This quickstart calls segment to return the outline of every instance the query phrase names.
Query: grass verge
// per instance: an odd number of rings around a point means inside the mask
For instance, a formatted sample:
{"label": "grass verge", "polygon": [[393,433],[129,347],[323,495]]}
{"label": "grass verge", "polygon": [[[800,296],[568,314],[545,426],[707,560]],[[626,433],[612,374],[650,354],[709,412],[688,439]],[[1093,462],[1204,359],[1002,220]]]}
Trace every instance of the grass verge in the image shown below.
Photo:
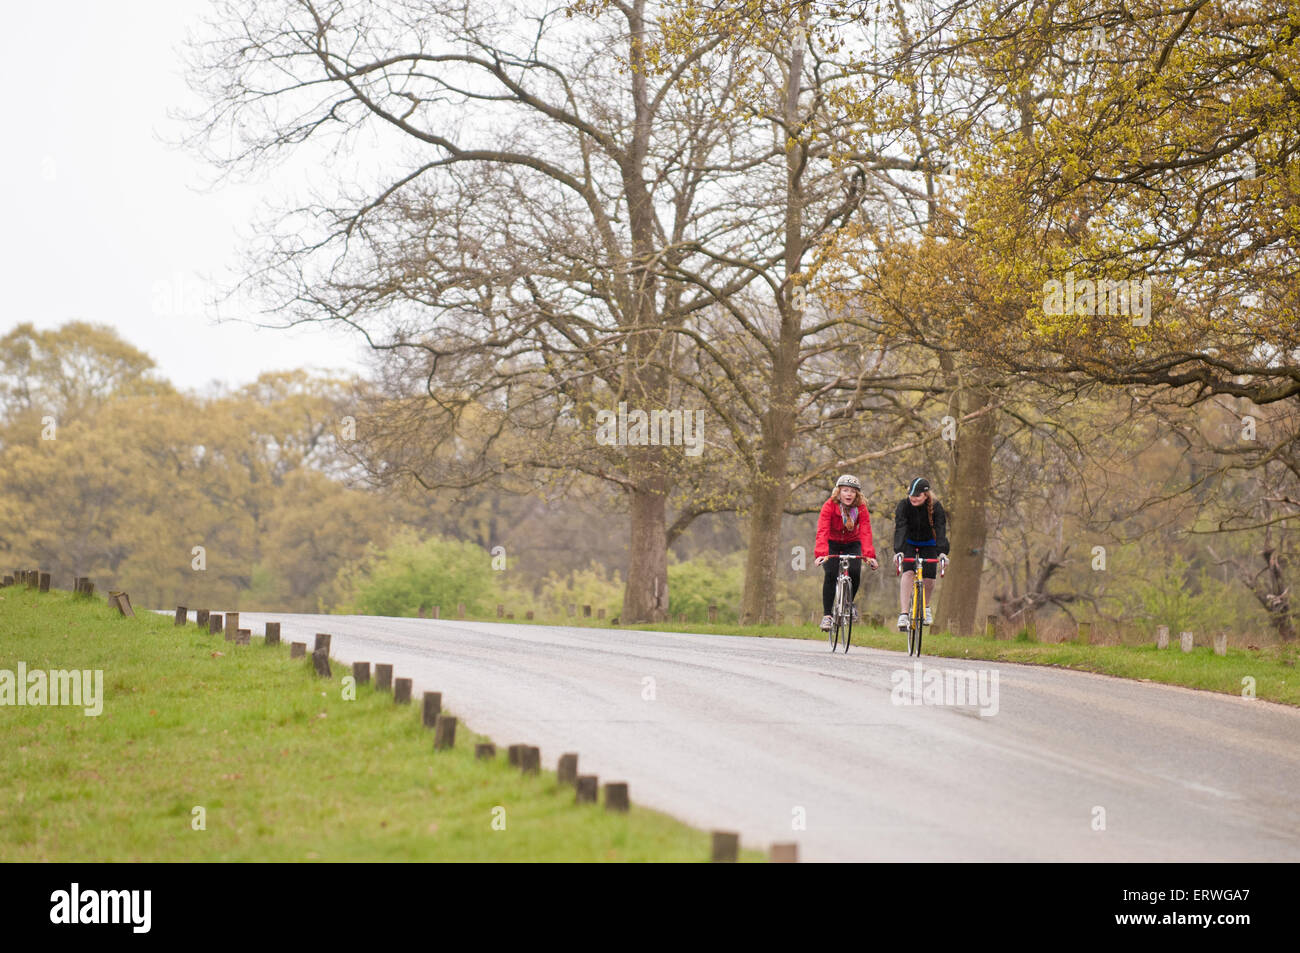
{"label": "grass verge", "polygon": [[[508,766],[502,749],[492,761],[474,759],[473,744],[485,740],[458,723],[455,749],[434,753],[431,732],[420,723],[419,705],[394,706],[391,695],[360,685],[355,700],[344,700],[338,663],[331,680],[317,679],[308,660],[289,660],[289,646],[237,645],[148,612],[124,619],[102,602],[76,599],[69,593],[0,589],[0,670],[103,670],[103,711],[90,717],[80,707],[0,705],[4,786],[0,795],[0,861],[701,861],[709,859],[709,835],[635,803],[628,814],[607,813],[602,805],[575,805],[572,788],[559,786],[553,771],[529,777]],[[762,852],[742,851],[742,861],[762,861]],[[195,830],[200,808],[206,829]]]}

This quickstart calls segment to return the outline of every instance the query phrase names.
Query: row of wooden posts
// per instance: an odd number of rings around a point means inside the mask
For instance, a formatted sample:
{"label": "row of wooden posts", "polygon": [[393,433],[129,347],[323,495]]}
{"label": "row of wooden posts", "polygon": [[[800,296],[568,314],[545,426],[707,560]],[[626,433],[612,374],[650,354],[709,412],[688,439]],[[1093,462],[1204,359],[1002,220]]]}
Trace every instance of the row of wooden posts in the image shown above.
{"label": "row of wooden posts", "polygon": [[[434,731],[434,750],[444,750],[454,748],[457,719],[442,712],[441,692],[423,692],[421,723]],[[564,753],[557,764],[557,781],[575,789],[575,803],[596,803],[598,799],[598,775],[578,773],[578,753]],[[251,629],[239,627],[240,612],[212,613],[208,610],[195,610],[195,625],[211,634],[224,633],[226,641],[246,645],[251,643]],[[395,704],[410,704],[412,695],[412,678],[393,678],[393,665],[377,662],[373,667],[374,689],[393,692]],[[514,744],[507,748],[508,764],[526,774],[540,774],[540,749],[534,745]],[[737,832],[713,831],[711,858],[713,862],[733,862],[738,859],[739,837]],[[323,679],[332,677],[329,656],[331,634],[317,632],[311,655],[314,672]],[[631,806],[627,782],[608,782],[603,785],[605,810],[626,813]],[[772,845],[771,859],[780,862],[797,861],[797,844],[789,843]],[[357,685],[371,684],[371,662],[353,662],[351,671]],[[264,645],[280,644],[281,626],[280,622],[266,622]],[[497,753],[493,743],[476,743],[475,748],[476,759],[494,759]],[[305,658],[308,649],[304,642],[291,642],[290,658]],[[177,606],[173,625],[183,626],[188,623],[188,607]]]}
{"label": "row of wooden posts", "polygon": [[[427,609],[423,605],[417,609],[419,618],[441,619],[441,605],[433,605]],[[507,612],[504,604],[496,604],[496,618],[509,620],[515,618],[514,612]],[[457,619],[466,619],[466,607],[464,603],[457,603]],[[581,605],[582,617],[589,618],[593,617],[593,607],[589,605]],[[579,605],[570,603],[567,607],[569,617],[577,617]],[[606,610],[602,608],[596,608],[595,613],[595,619],[606,619]],[[534,620],[534,611],[530,610],[525,613],[525,619]],[[616,617],[611,618],[614,624],[618,624],[620,618]]]}

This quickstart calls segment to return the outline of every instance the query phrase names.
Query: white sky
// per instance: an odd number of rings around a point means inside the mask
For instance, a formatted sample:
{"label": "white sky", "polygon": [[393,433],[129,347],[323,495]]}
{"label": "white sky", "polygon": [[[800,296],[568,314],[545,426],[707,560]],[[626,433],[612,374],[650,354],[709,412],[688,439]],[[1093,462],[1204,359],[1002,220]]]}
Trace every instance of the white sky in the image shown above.
{"label": "white sky", "polygon": [[318,327],[290,331],[261,329],[239,322],[216,322],[208,305],[219,282],[227,281],[263,201],[281,198],[274,181],[207,189],[215,171],[197,154],[166,144],[182,131],[166,113],[194,101],[184,79],[180,52],[186,33],[210,13],[209,0],[67,0],[8,5],[0,52],[12,82],[6,104],[0,171],[7,225],[0,240],[0,275],[4,289],[0,336],[24,321],[49,329],[74,319],[107,324],[157,362],[159,371],[183,389],[218,380],[237,386],[266,370],[305,367],[360,372],[363,350],[354,338]]}

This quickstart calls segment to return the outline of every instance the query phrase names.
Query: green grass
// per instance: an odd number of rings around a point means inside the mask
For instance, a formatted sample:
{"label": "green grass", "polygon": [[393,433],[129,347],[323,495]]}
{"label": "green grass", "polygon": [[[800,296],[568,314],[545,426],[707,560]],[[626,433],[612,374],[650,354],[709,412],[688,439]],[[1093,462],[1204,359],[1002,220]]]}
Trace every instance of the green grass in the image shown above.
{"label": "green grass", "polygon": [[[1226,656],[1217,656],[1208,645],[1184,654],[1178,646],[1177,633],[1172,633],[1171,648],[1159,651],[1153,642],[1145,645],[1083,645],[1075,643],[1041,643],[1028,640],[1026,632],[1014,641],[991,640],[983,637],[959,637],[927,630],[922,644],[925,656],[967,658],[1052,666],[1237,695],[1242,695],[1244,678],[1254,678],[1257,698],[1300,706],[1300,675],[1296,668],[1300,646],[1277,646],[1256,650],[1228,647]],[[754,625],[662,622],[619,626],[639,630],[804,639],[826,642],[826,635],[810,623],[780,625]],[[906,652],[906,634],[890,627],[874,628],[864,623],[853,626],[853,645]],[[572,626],[607,626],[607,621],[581,618],[524,623]],[[476,621],[503,621],[493,618]]]}
{"label": "green grass", "polygon": [[[103,714],[88,717],[80,707],[1,707],[0,861],[703,861],[709,858],[709,834],[637,805],[635,785],[629,814],[608,813],[601,805],[578,805],[550,771],[529,777],[508,766],[503,749],[492,762],[474,759],[475,735],[458,723],[455,749],[434,753],[431,732],[420,724],[419,705],[395,706],[390,695],[361,685],[354,701],[344,700],[338,663],[330,680],[317,679],[308,661],[288,659],[289,646],[239,646],[148,612],[124,619],[100,601],[8,588],[0,590],[0,669],[103,669]],[[204,808],[206,830],[193,830],[195,807]],[[492,829],[497,807],[504,808],[505,830]],[[758,851],[742,851],[745,862],[765,859]]]}

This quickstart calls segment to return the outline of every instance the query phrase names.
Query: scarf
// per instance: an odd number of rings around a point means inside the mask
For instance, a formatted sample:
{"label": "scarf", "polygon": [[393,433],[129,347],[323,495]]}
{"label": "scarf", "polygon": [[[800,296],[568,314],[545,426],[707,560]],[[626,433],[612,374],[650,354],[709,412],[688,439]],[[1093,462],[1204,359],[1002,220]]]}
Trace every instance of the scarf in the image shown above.
{"label": "scarf", "polygon": [[858,506],[854,505],[846,511],[843,503],[838,503],[838,505],[843,525],[845,530],[851,532],[856,528],[858,516]]}

